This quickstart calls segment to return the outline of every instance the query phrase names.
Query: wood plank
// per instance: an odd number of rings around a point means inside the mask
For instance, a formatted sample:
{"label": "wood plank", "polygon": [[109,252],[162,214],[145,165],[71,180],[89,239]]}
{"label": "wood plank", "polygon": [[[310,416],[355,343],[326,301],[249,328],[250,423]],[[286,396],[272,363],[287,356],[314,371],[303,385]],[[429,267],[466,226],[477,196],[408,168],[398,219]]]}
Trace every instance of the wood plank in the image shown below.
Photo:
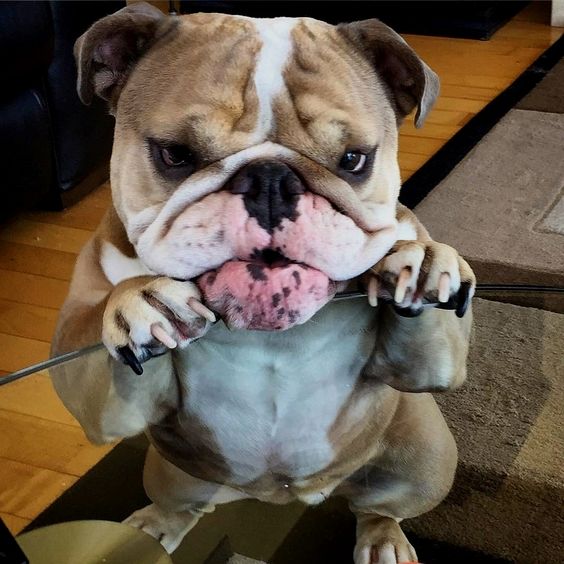
{"label": "wood plank", "polygon": [[91,232],[86,230],[47,224],[23,219],[14,219],[0,229],[0,240],[8,242],[20,243],[37,247],[51,249],[77,254],[91,237]]}
{"label": "wood plank", "polygon": [[460,130],[461,126],[457,125],[442,125],[426,122],[423,127],[419,129],[415,128],[412,120],[408,121],[405,121],[400,130],[400,135],[407,135],[412,136],[447,140],[451,138],[454,134]]}
{"label": "wood plank", "polygon": [[504,78],[511,81],[517,76],[541,54],[541,49],[532,49],[528,51],[521,51],[518,57],[501,55],[490,54],[486,57],[476,57],[470,48],[455,56],[446,49],[440,52],[436,52],[431,56],[426,57],[424,50],[420,55],[439,76],[449,78],[463,70],[465,76],[482,76],[494,79]]}
{"label": "wood plank", "polygon": [[400,135],[399,142],[399,148],[400,154],[404,152],[409,153],[426,155],[430,156],[434,154],[445,144],[446,140],[417,137],[405,135]]}
{"label": "wood plank", "polygon": [[36,363],[41,362],[49,358],[50,345],[48,343],[5,334],[0,334],[0,370],[11,372],[15,371]]}
{"label": "wood plank", "polygon": [[33,519],[65,491],[76,482],[77,477],[46,469],[36,467],[0,457],[0,482],[2,486],[0,490],[0,511],[26,519]]}
{"label": "wood plank", "polygon": [[466,85],[441,84],[441,96],[443,96],[460,99],[467,99],[488,102],[492,100],[501,93],[501,89],[493,88],[478,87]]}
{"label": "wood plank", "polygon": [[27,304],[22,304],[6,300],[0,299],[0,333],[28,338],[49,343],[54,333],[58,312],[56,309]]}
{"label": "wood plank", "polygon": [[518,74],[511,76],[499,76],[495,75],[489,76],[480,74],[474,75],[466,74],[462,72],[445,72],[441,74],[441,83],[444,84],[493,88],[502,90],[508,87],[513,81],[526,68],[521,68]]}
{"label": "wood plank", "polygon": [[97,206],[106,208],[110,205],[111,201],[111,190],[110,183],[111,182],[107,181],[99,187],[88,195],[83,201],[87,203],[89,207],[90,206]]}
{"label": "wood plank", "polygon": [[80,426],[77,420],[66,409],[57,395],[46,370],[4,386],[0,388],[0,409],[18,413],[76,427]]}
{"label": "wood plank", "polygon": [[555,28],[548,27],[542,24],[537,24],[529,22],[514,21],[511,25],[504,26],[496,32],[497,39],[501,41],[511,41],[524,47],[533,47],[546,48],[560,38],[562,34],[562,28]]}
{"label": "wood plank", "polygon": [[68,292],[69,284],[68,282],[36,275],[7,271],[0,268],[0,299],[21,303],[35,305],[52,308],[60,308],[63,303]]}
{"label": "wood plank", "polygon": [[[453,111],[449,110],[433,109],[428,116],[426,120],[426,124],[448,125],[455,126],[460,125],[466,122],[469,116],[469,112],[463,111]],[[406,121],[414,121],[414,114],[406,117]]]}
{"label": "wood plank", "polygon": [[404,169],[400,168],[400,173],[401,181],[404,182],[412,176],[412,175],[415,171],[410,170],[408,169]]}
{"label": "wood plank", "polygon": [[13,535],[17,535],[21,531],[31,522],[31,519],[27,519],[10,514],[2,512],[0,512],[0,517],[9,530]]}
{"label": "wood plank", "polygon": [[424,36],[420,36],[408,34],[402,34],[402,36],[411,47],[425,60],[435,57],[439,51],[446,53],[455,57],[470,52],[472,52],[476,58],[482,58],[491,55],[509,55],[515,51],[516,46],[514,41],[477,41],[472,39],[458,38],[450,38],[447,43],[443,37]]}
{"label": "wood plank", "polygon": [[[501,60],[505,57],[512,57],[516,61],[519,54],[528,53],[544,48],[550,44],[550,30],[546,30],[543,38],[540,38],[543,45],[529,45],[526,41],[518,40],[498,32],[488,41],[484,41],[465,38],[449,38],[446,42],[444,37],[426,36],[420,36],[408,34],[401,34],[408,44],[421,55],[434,58],[451,54],[453,57],[470,56],[477,62],[494,57]],[[511,30],[520,27],[527,27],[531,29],[537,27],[530,23],[525,25],[513,23],[505,27],[511,34]]]}
{"label": "wood plank", "polygon": [[429,155],[412,154],[410,153],[404,152],[399,154],[400,169],[417,170],[429,159]]}
{"label": "wood plank", "polygon": [[550,2],[530,2],[527,6],[517,13],[509,24],[510,24],[514,21],[525,21],[533,23],[542,23],[544,27],[550,24]]}
{"label": "wood plank", "polygon": [[475,114],[482,110],[487,104],[483,101],[461,98],[444,96],[440,96],[437,101],[435,108],[441,110],[457,111],[460,112]]}
{"label": "wood plank", "polygon": [[17,243],[12,242],[0,241],[0,268],[11,271],[38,275],[61,280],[70,280],[72,275],[77,256],[76,254]]}
{"label": "wood plank", "polygon": [[6,410],[0,410],[0,428],[2,428],[1,447],[2,457],[20,463],[50,470],[79,477],[85,473],[106,454],[112,449],[113,445],[96,446],[90,443],[81,428]]}
{"label": "wood plank", "polygon": [[[85,207],[89,209],[98,208],[103,210],[107,209],[110,204],[111,206],[111,192],[110,181],[108,180],[88,194],[78,202],[66,209],[71,210],[77,207]],[[57,216],[61,211],[55,211],[53,212],[47,212]]]}
{"label": "wood plank", "polygon": [[86,201],[83,205],[76,205],[58,212],[35,211],[22,214],[23,218],[30,221],[80,229],[91,231],[95,230],[106,212],[107,205],[96,206],[98,205],[89,205]]}

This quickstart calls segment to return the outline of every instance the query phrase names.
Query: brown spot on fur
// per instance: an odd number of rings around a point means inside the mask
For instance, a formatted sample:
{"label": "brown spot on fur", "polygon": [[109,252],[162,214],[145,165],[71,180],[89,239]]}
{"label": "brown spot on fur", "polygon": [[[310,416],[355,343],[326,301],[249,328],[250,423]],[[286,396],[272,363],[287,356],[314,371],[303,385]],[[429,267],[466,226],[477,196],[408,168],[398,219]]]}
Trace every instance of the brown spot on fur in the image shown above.
{"label": "brown spot on fur", "polygon": [[301,277],[298,271],[293,271],[292,274],[295,280],[296,288],[297,290],[301,285]]}
{"label": "brown spot on fur", "polygon": [[283,293],[286,298],[291,294],[291,289],[288,287],[284,287],[283,289]]}
{"label": "brown spot on fur", "polygon": [[126,320],[122,312],[120,311],[116,311],[115,316],[115,322],[118,328],[128,334],[129,334],[130,328],[129,324]]}
{"label": "brown spot on fur", "polygon": [[275,293],[272,297],[272,305],[275,309],[279,304],[280,302],[282,297],[280,293]]}
{"label": "brown spot on fur", "polygon": [[425,287],[431,268],[435,253],[432,247],[428,246],[425,250],[425,255],[422,262],[420,267],[420,271],[418,283],[418,288],[422,289]]}
{"label": "brown spot on fur", "polygon": [[310,20],[301,22],[293,28],[294,54],[286,68],[284,75],[289,94],[286,100],[280,100],[276,107],[278,122],[285,125],[278,132],[281,143],[290,146],[298,146],[309,157],[333,171],[341,155],[344,139],[350,144],[361,146],[374,144],[373,135],[379,128],[373,117],[375,100],[373,86],[369,79],[375,76],[365,60],[354,53],[352,46],[331,26]]}
{"label": "brown spot on fur", "polygon": [[[215,481],[222,484],[230,475],[229,468],[221,453],[218,443],[212,431],[207,427],[195,416],[186,410],[179,419],[177,412],[173,411],[170,415],[156,425],[150,426],[148,430],[151,441],[164,458],[191,475],[206,481]],[[190,436],[190,440],[185,439]]]}
{"label": "brown spot on fur", "polygon": [[214,163],[247,147],[249,134],[256,128],[259,106],[258,98],[252,78],[261,42],[259,35],[251,21],[226,15],[212,14],[192,14],[175,18],[178,23],[175,33],[155,45],[136,65],[121,95],[120,104],[124,109],[120,116],[120,126],[157,138],[165,138],[187,145],[207,163]]}

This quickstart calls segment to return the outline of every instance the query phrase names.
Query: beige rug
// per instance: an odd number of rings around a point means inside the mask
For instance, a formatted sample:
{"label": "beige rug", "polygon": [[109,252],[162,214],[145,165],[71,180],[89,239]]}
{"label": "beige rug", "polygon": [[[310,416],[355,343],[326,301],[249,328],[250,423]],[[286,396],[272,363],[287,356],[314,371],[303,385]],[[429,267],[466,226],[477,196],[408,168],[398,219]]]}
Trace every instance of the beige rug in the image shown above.
{"label": "beige rug", "polygon": [[[521,110],[511,110],[500,122],[469,154],[444,181],[431,192],[416,209],[416,213],[435,239],[453,245],[469,260],[476,272],[479,282],[492,283],[538,284],[564,286],[564,114]],[[552,310],[564,312],[564,299],[556,297],[550,300]]]}
{"label": "beige rug", "polygon": [[458,391],[435,396],[457,440],[460,462],[454,488],[448,498],[434,511],[420,518],[406,522],[406,528],[422,536],[469,548],[518,563],[545,564],[561,562],[564,554],[564,427],[562,418],[564,402],[564,315],[477,299],[474,306],[476,323],[470,355],[468,382]]}
{"label": "beige rug", "polygon": [[516,107],[520,109],[523,109],[556,113],[564,113],[564,59],[562,59],[545,77],[535,89],[522,99]]}

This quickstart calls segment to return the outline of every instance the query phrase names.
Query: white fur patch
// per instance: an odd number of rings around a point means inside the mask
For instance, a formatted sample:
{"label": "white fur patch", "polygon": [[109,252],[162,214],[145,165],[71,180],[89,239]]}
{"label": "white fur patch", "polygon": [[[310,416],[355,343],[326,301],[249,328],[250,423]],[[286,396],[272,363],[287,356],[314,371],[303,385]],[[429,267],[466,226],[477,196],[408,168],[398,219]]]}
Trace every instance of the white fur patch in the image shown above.
{"label": "white fur patch", "polygon": [[124,280],[144,275],[153,274],[153,272],[146,267],[139,258],[131,258],[126,256],[112,244],[108,242],[104,242],[101,253],[101,265],[106,278],[115,286]]}
{"label": "white fur patch", "polygon": [[417,240],[417,233],[415,228],[412,224],[408,222],[403,221],[398,224],[397,240]]}
{"label": "white fur patch", "polygon": [[297,20],[289,18],[278,18],[274,19],[252,19],[262,41],[262,47],[257,62],[254,75],[254,82],[259,102],[259,114],[256,135],[260,140],[269,133],[272,127],[273,117],[272,103],[274,98],[285,89],[283,74],[284,69],[293,49],[291,32]]}
{"label": "white fur patch", "polygon": [[[191,344],[183,355],[177,357],[177,372],[182,375],[180,384],[186,391],[184,409],[193,415],[209,429],[232,474],[232,480],[246,483],[267,474],[289,477],[288,487],[297,486],[293,494],[306,503],[317,504],[330,494],[335,485],[326,486],[319,492],[300,492],[300,486],[309,486],[308,477],[325,468],[334,460],[335,453],[330,435],[332,427],[355,385],[356,379],[372,350],[374,336],[368,328],[373,321],[373,311],[362,303],[326,306],[311,322],[277,334],[259,331],[229,331],[221,324],[214,325],[205,337]],[[307,353],[302,344],[307,341]]]}

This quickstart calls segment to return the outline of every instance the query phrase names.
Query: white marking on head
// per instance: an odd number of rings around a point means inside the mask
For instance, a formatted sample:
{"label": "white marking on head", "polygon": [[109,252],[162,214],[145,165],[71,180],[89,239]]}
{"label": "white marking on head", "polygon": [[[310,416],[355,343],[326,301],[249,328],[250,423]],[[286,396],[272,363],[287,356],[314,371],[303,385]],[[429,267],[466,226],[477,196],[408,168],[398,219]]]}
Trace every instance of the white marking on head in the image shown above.
{"label": "white marking on head", "polygon": [[108,242],[104,242],[101,253],[101,265],[106,278],[115,286],[124,280],[144,275],[153,274],[153,272],[145,266],[139,258],[131,258],[126,256],[112,244]]}
{"label": "white marking on head", "polygon": [[256,135],[257,141],[262,140],[270,131],[272,127],[273,115],[272,103],[274,98],[285,89],[283,74],[285,67],[293,49],[291,32],[296,23],[296,19],[288,18],[277,18],[275,19],[252,19],[262,41],[262,46],[256,64],[254,76],[254,82],[259,102],[259,111]]}

